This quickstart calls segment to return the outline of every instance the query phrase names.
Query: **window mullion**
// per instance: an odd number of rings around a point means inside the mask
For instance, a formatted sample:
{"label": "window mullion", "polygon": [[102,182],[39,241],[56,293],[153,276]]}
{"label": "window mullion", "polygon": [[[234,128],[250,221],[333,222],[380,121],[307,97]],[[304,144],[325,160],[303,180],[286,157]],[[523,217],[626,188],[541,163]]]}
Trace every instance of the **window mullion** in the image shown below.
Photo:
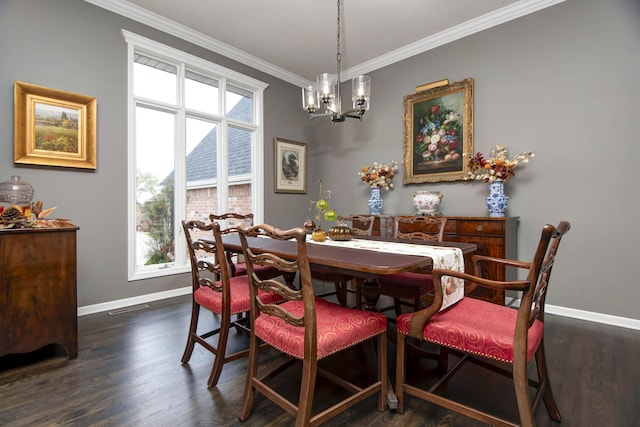
{"label": "window mullion", "polygon": [[178,97],[178,110],[176,128],[175,161],[175,172],[174,211],[174,233],[175,261],[176,265],[183,265],[187,264],[187,250],[182,228],[181,221],[186,218],[187,202],[186,167],[186,120],[185,97],[185,68],[184,64],[180,64],[178,71],[178,85],[177,89]]}

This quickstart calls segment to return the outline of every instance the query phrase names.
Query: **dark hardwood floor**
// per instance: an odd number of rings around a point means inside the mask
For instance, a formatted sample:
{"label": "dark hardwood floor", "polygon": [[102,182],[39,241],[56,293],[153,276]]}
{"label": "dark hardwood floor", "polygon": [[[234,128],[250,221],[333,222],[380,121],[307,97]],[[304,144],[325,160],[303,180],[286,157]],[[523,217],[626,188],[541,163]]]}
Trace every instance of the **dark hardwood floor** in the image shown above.
{"label": "dark hardwood floor", "polygon": [[[237,419],[246,370],[246,359],[232,362],[224,367],[218,386],[209,390],[206,386],[213,356],[197,345],[189,365],[181,366],[180,361],[185,342],[190,310],[190,297],[186,296],[149,304],[148,308],[112,315],[104,313],[79,317],[79,357],[68,361],[57,346],[50,346],[28,355],[11,355],[0,358],[0,426],[292,426],[292,418],[258,393],[250,419],[242,424]],[[560,424],[551,421],[543,406],[537,413],[536,421],[539,426],[640,426],[640,332],[561,317],[548,315],[546,326],[546,345],[553,389],[564,421]],[[377,411],[374,396],[362,402],[325,425],[333,426],[479,426],[483,424],[408,396],[404,414]],[[510,384],[503,378],[469,365],[462,376],[447,385],[447,392],[467,398],[469,403],[481,404],[515,420],[515,398]],[[373,375],[372,365],[364,363],[368,349],[360,347],[326,361],[330,368],[349,370],[356,377]],[[408,361],[409,376],[417,382],[428,382],[433,378],[434,360]],[[297,373],[292,371],[279,384],[292,399],[298,394]],[[328,405],[337,392],[330,385],[319,380],[318,405]],[[282,357],[274,351],[267,351],[262,365],[278,362]],[[395,374],[395,345],[389,346],[389,367],[391,377]],[[246,337],[233,333],[233,345],[246,345]],[[200,316],[213,324],[213,315]]]}

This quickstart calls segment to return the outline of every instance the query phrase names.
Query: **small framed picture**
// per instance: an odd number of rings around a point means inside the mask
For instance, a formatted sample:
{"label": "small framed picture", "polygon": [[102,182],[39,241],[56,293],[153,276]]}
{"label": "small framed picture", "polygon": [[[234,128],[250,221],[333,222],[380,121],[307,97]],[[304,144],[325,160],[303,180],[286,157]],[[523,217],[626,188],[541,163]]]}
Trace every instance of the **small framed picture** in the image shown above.
{"label": "small framed picture", "polygon": [[305,143],[292,141],[275,137],[275,159],[274,170],[275,172],[274,185],[276,193],[307,193],[306,187],[307,173],[306,169],[307,165],[307,147]]}
{"label": "small framed picture", "polygon": [[75,94],[45,87],[16,81],[14,85],[14,163],[92,169],[96,169],[96,99],[88,96]]}

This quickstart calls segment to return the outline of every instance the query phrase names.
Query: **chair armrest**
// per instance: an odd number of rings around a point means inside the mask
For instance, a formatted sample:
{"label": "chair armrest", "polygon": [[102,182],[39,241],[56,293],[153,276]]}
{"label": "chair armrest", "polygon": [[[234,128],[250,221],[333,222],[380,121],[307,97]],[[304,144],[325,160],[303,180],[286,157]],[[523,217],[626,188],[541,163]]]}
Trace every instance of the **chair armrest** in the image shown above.
{"label": "chair armrest", "polygon": [[[413,316],[410,323],[410,335],[417,338],[423,337],[423,331],[426,324],[432,316],[439,312],[443,302],[442,283],[442,277],[446,276],[458,278],[466,280],[478,285],[490,288],[504,290],[526,291],[530,286],[530,282],[526,280],[511,281],[505,282],[486,279],[479,276],[460,272],[452,270],[433,269],[431,273],[433,278],[434,286],[434,300],[431,306],[417,312]],[[514,264],[524,264],[516,260]],[[446,309],[456,309],[454,305]],[[497,258],[495,260],[502,260]]]}
{"label": "chair armrest", "polygon": [[483,263],[492,263],[515,267],[519,268],[528,269],[531,267],[531,262],[507,259],[495,257],[484,255],[473,255],[472,260],[474,268],[474,273],[477,277],[481,275],[480,265]]}

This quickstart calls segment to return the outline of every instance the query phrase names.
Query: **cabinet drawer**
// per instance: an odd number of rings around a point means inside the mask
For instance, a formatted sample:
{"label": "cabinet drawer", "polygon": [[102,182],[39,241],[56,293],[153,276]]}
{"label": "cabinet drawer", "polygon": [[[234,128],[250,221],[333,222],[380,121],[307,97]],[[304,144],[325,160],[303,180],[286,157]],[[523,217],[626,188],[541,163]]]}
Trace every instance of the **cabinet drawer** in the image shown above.
{"label": "cabinet drawer", "polygon": [[458,234],[473,235],[493,235],[502,236],[504,233],[504,222],[502,221],[468,220],[470,221],[459,221],[457,229]]}

